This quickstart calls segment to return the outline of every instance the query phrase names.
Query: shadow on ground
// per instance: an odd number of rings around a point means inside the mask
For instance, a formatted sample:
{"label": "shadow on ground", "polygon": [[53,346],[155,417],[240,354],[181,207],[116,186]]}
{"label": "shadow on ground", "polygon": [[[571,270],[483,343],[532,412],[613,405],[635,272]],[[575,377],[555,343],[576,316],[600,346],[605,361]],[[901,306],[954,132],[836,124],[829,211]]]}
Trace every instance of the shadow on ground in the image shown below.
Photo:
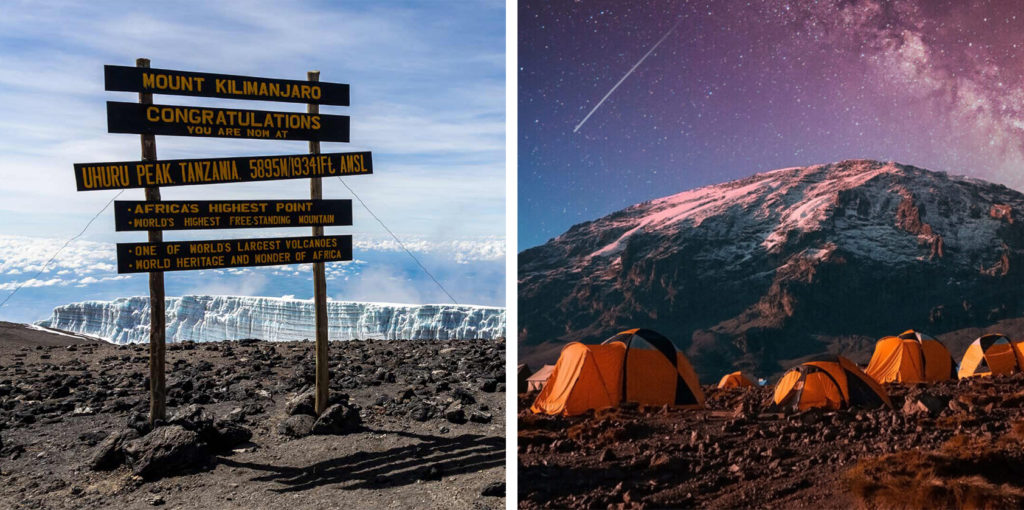
{"label": "shadow on ground", "polygon": [[381,451],[363,451],[301,467],[284,466],[236,461],[228,458],[218,459],[221,464],[267,473],[255,477],[251,480],[277,483],[284,486],[271,490],[282,493],[301,491],[326,485],[339,484],[346,490],[400,486],[414,483],[419,480],[427,480],[480,471],[504,465],[505,443],[503,438],[469,434],[447,437],[416,434],[402,431],[369,430],[376,434],[393,434],[418,440],[415,444],[400,446]]}

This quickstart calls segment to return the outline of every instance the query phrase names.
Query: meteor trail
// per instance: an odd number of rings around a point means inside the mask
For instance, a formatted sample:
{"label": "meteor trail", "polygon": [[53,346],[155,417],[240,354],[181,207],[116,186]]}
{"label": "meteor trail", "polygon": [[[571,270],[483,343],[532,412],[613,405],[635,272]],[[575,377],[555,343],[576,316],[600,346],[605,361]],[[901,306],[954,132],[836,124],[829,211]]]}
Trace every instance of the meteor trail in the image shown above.
{"label": "meteor trail", "polygon": [[624,80],[628,78],[631,73],[635,71],[643,62],[671,33],[679,24],[683,20],[680,20],[667,31],[665,35],[654,44],[650,49],[605,95],[583,119],[574,129],[572,133],[576,133],[589,118],[617,88]]}

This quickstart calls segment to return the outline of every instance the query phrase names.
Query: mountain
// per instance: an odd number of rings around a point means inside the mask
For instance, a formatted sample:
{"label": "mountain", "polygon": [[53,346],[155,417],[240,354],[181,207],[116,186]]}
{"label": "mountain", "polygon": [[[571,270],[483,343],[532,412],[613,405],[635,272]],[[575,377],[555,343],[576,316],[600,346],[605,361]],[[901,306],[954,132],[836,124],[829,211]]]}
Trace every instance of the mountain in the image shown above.
{"label": "mountain", "polygon": [[879,337],[913,327],[936,335],[1020,316],[1024,310],[1024,213],[1024,194],[996,184],[890,162],[852,160],[829,164],[775,170],[634,205],[594,221],[578,224],[545,244],[519,253],[519,352],[551,357],[557,345],[574,339],[593,343],[629,327],[650,327],[667,335],[686,351],[704,380],[710,381],[727,370],[744,369],[759,375],[772,375],[788,367],[794,359],[823,352],[841,352],[853,343],[863,347]]}
{"label": "mountain", "polygon": [[[165,304],[167,341],[194,341],[199,342],[251,338],[275,341],[288,341],[314,338],[314,314],[313,301],[262,297],[202,296],[167,297]],[[505,308],[462,305],[413,305],[333,301],[328,301],[329,339],[334,340],[371,339],[400,339],[417,340],[494,339],[505,336]],[[48,319],[38,322],[39,326],[95,336],[114,343],[149,342],[150,309],[148,297],[131,297],[107,301],[86,301],[56,307]]]}

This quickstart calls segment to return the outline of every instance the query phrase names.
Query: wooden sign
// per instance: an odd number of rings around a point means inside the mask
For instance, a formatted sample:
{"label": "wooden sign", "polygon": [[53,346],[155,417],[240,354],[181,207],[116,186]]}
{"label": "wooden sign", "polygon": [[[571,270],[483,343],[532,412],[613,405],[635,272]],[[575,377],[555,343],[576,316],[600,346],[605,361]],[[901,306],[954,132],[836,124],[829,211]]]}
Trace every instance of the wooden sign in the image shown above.
{"label": "wooden sign", "polygon": [[136,188],[155,186],[173,186],[320,177],[372,174],[372,158],[370,152],[345,152],[337,153],[201,159],[96,163],[82,163],[74,165],[78,191]]}
{"label": "wooden sign", "polygon": [[335,235],[335,236],[245,239],[146,243],[117,243],[118,273],[131,273],[215,269],[235,267],[244,267],[352,260],[352,235]]}
{"label": "wooden sign", "polygon": [[334,200],[250,200],[228,201],[167,201],[157,202],[135,201],[114,201],[116,231],[144,231],[153,229],[172,230],[325,226],[346,226],[352,224],[352,204],[350,199]]}
{"label": "wooden sign", "polygon": [[145,104],[107,101],[108,132],[161,135],[210,137],[349,142],[349,117],[340,115],[315,114],[186,106]]}
{"label": "wooden sign", "polygon": [[349,106],[349,84],[263,78],[243,76],[121,66],[107,65],[104,67],[105,89],[111,91],[144,92],[160,94],[301,103],[311,103],[344,106]]}

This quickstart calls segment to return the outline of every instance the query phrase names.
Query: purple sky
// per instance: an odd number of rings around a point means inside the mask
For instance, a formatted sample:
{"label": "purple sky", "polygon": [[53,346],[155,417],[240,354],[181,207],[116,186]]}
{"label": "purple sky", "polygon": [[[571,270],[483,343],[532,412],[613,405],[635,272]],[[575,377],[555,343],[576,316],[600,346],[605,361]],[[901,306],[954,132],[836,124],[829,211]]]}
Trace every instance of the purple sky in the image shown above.
{"label": "purple sky", "polygon": [[[982,178],[1024,190],[1024,2],[1018,1],[752,1],[548,2],[520,0],[519,17],[519,249],[538,245],[572,226],[638,202],[771,169],[859,158],[888,160]],[[678,22],[678,26],[574,133],[575,128],[621,78]]]}

